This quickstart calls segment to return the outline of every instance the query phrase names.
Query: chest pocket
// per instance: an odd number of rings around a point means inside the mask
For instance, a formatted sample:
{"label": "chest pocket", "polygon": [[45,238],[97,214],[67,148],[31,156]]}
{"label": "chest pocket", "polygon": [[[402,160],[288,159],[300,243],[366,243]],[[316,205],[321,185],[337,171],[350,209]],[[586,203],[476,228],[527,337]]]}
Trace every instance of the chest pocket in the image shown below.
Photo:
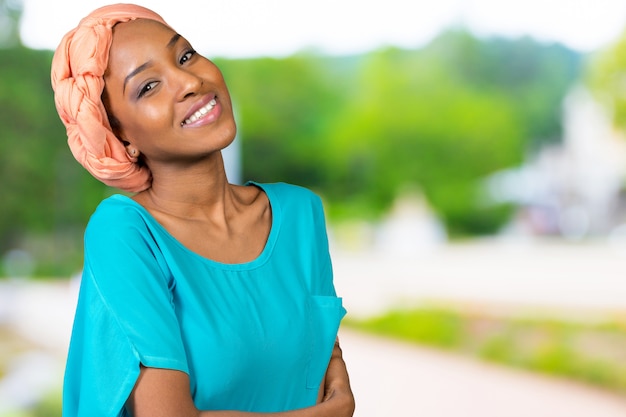
{"label": "chest pocket", "polygon": [[328,366],[341,320],[347,312],[342,304],[342,299],[334,296],[311,296],[309,308],[309,324],[312,337],[311,347],[307,372],[307,389],[318,390]]}

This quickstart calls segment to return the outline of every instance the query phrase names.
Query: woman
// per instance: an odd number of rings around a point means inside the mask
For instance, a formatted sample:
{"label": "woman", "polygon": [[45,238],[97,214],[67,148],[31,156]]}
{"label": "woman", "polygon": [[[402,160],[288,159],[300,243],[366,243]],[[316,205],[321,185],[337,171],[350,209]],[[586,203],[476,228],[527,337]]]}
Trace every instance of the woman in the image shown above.
{"label": "woman", "polygon": [[308,190],[285,184],[250,184],[239,186],[228,184],[220,151],[234,140],[236,129],[228,91],[218,67],[200,55],[156,13],[138,6],[118,3],[95,10],[64,37],[52,61],[52,81],[57,109],[66,127],[71,150],[81,164],[104,183],[136,194],[131,197],[117,194],[101,202],[86,228],[84,270],[66,369],[63,416],[282,416],[286,417],[353,416],[354,402],[345,365],[335,336],[345,311],[334,290],[321,200]]}

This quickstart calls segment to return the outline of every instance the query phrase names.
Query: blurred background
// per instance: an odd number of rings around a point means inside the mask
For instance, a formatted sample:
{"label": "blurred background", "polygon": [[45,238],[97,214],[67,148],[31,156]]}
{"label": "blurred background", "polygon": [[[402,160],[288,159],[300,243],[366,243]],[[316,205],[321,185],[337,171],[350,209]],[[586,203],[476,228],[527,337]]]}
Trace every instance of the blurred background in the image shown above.
{"label": "blurred background", "polygon": [[[239,129],[237,142],[225,152],[231,181],[292,182],[314,189],[325,201],[338,290],[349,312],[344,327],[349,335],[373,335],[491,365],[552,378],[590,391],[573,390],[570,400],[591,391],[625,412],[620,399],[626,394],[626,88],[626,4],[620,1],[439,1],[436,5],[404,0],[374,1],[258,2],[239,0],[217,4],[144,0],[140,3],[155,10],[222,68],[234,101]],[[0,417],[59,417],[61,380],[82,260],[82,233],[92,211],[102,199],[116,192],[97,182],[73,160],[55,109],[49,79],[52,51],[66,32],[102,1],[0,0],[0,351]],[[419,407],[392,415],[419,415]],[[384,397],[367,400],[385,405]]]}

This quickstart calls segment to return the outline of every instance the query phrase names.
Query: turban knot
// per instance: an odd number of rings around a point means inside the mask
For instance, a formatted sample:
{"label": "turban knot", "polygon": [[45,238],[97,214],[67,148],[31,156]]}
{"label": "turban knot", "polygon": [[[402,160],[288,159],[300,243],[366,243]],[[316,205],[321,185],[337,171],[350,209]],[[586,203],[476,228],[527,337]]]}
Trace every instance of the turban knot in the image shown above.
{"label": "turban knot", "polygon": [[105,108],[101,98],[104,88],[104,76],[108,63],[113,28],[115,24],[143,18],[157,21],[169,27],[159,15],[148,9],[133,4],[114,4],[97,9],[81,20],[76,28],[65,34],[54,54],[51,67],[51,79],[57,111],[66,129],[69,146],[73,155],[93,176],[107,185],[131,192],[140,192],[151,186],[151,175],[148,168],[137,163],[137,159],[129,156],[122,141],[116,137],[111,128]]}

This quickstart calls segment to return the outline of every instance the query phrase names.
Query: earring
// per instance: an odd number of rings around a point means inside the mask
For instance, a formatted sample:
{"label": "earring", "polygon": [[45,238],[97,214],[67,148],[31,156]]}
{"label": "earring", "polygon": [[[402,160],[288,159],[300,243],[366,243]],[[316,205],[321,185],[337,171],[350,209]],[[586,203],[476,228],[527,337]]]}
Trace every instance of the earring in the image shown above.
{"label": "earring", "polygon": [[127,155],[131,158],[137,158],[139,155],[139,151],[135,148],[131,148],[133,149],[127,149]]}

